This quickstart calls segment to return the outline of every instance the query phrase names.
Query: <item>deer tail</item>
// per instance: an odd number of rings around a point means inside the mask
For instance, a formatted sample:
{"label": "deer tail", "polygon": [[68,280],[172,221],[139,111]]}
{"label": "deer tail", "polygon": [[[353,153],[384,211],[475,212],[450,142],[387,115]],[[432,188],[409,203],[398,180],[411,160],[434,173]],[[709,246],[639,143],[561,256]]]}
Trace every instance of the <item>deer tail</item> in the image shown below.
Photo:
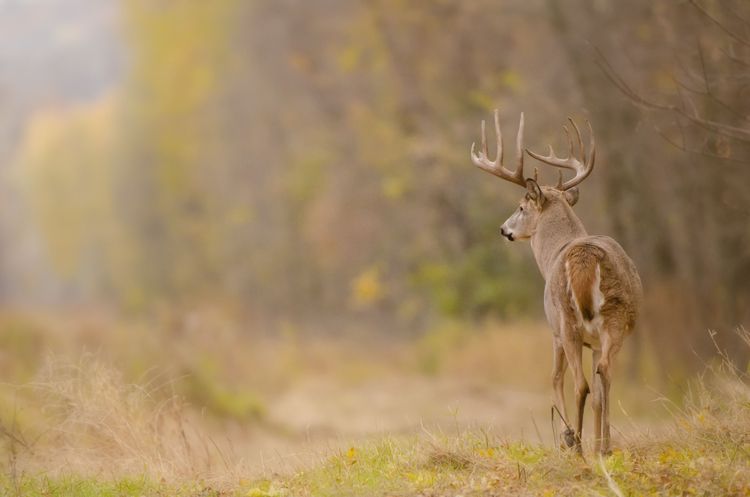
{"label": "deer tail", "polygon": [[568,282],[568,288],[571,295],[576,312],[584,322],[593,321],[601,308],[603,297],[600,289],[601,277],[601,271],[599,254],[586,245],[572,248],[567,255],[565,264]]}

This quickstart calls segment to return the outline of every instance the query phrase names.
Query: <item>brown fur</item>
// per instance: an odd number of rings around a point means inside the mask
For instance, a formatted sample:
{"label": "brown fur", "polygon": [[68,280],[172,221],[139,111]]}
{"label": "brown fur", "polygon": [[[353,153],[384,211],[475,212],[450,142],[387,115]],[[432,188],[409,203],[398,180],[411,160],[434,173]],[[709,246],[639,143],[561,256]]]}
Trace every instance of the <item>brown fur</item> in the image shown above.
{"label": "brown fur", "polygon": [[566,254],[566,267],[569,289],[578,305],[578,309],[585,320],[591,321],[594,317],[595,313],[593,295],[593,287],[596,277],[596,268],[603,257],[601,249],[591,245],[586,244],[573,247]]}
{"label": "brown fur", "polygon": [[[574,431],[576,451],[582,452],[581,439],[584,408],[588,394],[593,393],[595,448],[596,452],[607,453],[610,447],[609,396],[612,374],[611,365],[624,340],[634,329],[642,296],[641,283],[634,265],[621,246],[614,239],[604,236],[590,236],[570,206],[577,198],[551,187],[541,187],[536,199],[523,197],[518,210],[504,223],[501,232],[511,239],[530,239],[533,252],[545,281],[544,309],[553,333],[554,360],[553,365],[553,388],[555,392],[555,403],[561,410],[566,420],[568,415],[564,400],[564,372],[569,365],[575,381],[576,413]],[[582,346],[592,349],[593,368],[590,387],[583,371]],[[602,300],[598,302],[594,287],[598,268],[599,272],[599,290]]]}

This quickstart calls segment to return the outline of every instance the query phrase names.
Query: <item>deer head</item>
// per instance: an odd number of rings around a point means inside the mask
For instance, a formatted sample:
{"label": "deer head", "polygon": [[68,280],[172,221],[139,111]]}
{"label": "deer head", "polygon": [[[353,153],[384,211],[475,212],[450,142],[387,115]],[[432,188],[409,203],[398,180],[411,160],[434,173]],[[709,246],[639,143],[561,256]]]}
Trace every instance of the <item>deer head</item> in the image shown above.
{"label": "deer head", "polygon": [[[527,192],[519,202],[519,206],[500,228],[501,235],[512,241],[531,238],[542,215],[551,211],[550,207],[559,202],[564,202],[571,207],[577,202],[579,193],[577,187],[592,171],[595,160],[595,144],[593,132],[589,121],[590,143],[588,152],[584,146],[579,128],[570,117],[569,121],[575,131],[576,139],[575,144],[567,126],[563,126],[569,145],[569,157],[561,158],[556,156],[551,145],[549,145],[549,155],[544,156],[523,148],[524,115],[521,113],[516,143],[516,168],[513,172],[503,167],[503,146],[498,109],[493,112],[497,143],[497,157],[493,160],[489,160],[484,120],[481,127],[482,136],[481,149],[477,154],[474,142],[471,149],[471,156],[473,163],[482,169],[496,176],[525,188]],[[537,170],[532,178],[524,178],[524,150],[532,157],[546,164],[560,168],[574,170],[575,176],[564,183],[561,169],[558,183],[554,186],[540,186],[537,181]]]}

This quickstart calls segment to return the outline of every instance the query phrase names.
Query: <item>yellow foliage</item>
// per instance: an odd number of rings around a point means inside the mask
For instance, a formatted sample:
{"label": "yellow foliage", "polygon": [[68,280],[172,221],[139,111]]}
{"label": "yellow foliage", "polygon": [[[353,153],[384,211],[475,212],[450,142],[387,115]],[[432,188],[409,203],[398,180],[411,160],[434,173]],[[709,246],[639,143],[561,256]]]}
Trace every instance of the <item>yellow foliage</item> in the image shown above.
{"label": "yellow foliage", "polygon": [[382,191],[385,197],[392,200],[396,200],[400,199],[405,195],[409,188],[409,182],[407,178],[402,175],[393,175],[385,178],[382,182]]}
{"label": "yellow foliage", "polygon": [[137,94],[135,113],[140,125],[150,130],[148,134],[157,155],[157,174],[165,189],[173,195],[172,203],[178,204],[192,178],[190,174],[209,138],[207,119],[200,119],[200,113],[207,111],[212,99],[216,94],[228,62],[229,42],[225,27],[230,24],[237,5],[237,0],[211,1],[192,0],[166,4],[140,0],[126,1],[128,20],[136,53],[134,71]]}
{"label": "yellow foliage", "polygon": [[84,251],[103,253],[116,257],[122,252],[122,234],[114,220],[114,175],[115,135],[113,126],[118,108],[118,98],[114,95],[108,95],[90,104],[64,109],[48,109],[32,116],[21,145],[16,176],[47,247],[47,251],[54,268],[64,277],[72,277],[76,272]]}
{"label": "yellow foliage", "polygon": [[484,92],[477,90],[469,92],[468,97],[471,102],[478,107],[489,111],[494,108],[496,104],[493,97]]}
{"label": "yellow foliage", "polygon": [[249,489],[245,495],[248,497],[281,497],[286,494],[279,489],[275,488],[272,484],[265,482],[263,484],[253,488]]}
{"label": "yellow foliage", "polygon": [[475,449],[477,455],[488,458],[493,458],[496,454],[496,450],[492,447],[488,447],[486,448],[479,448]]}
{"label": "yellow foliage", "polygon": [[337,61],[343,72],[350,73],[357,69],[357,66],[362,57],[362,47],[357,45],[351,44],[346,47],[338,54]]}
{"label": "yellow foliage", "polygon": [[365,308],[370,307],[381,300],[384,295],[384,290],[379,269],[376,267],[370,267],[355,278],[352,284],[352,303],[357,308]]}
{"label": "yellow foliage", "polygon": [[150,209],[143,216],[160,230],[159,252],[170,255],[168,264],[159,261],[147,239],[139,248],[140,271],[147,275],[142,278],[150,283],[148,261],[159,266],[163,287],[179,293],[186,293],[198,288],[208,288],[207,275],[215,274],[222,254],[225,232],[252,221],[254,212],[242,204],[222,202],[207,183],[215,166],[211,160],[225,145],[216,110],[217,99],[221,96],[233,63],[231,46],[233,33],[241,3],[237,0],[158,2],[146,0],[125,0],[124,7],[126,30],[133,53],[131,79],[128,89],[127,126],[138,131],[138,151],[147,158],[147,162],[135,161],[128,167],[142,167],[143,171],[129,171],[131,177],[142,178],[150,188],[146,194]]}
{"label": "yellow foliage", "polygon": [[502,85],[509,89],[514,93],[522,93],[524,89],[524,82],[521,76],[517,71],[511,70],[507,70],[502,73],[501,77],[501,81]]}
{"label": "yellow foliage", "polygon": [[350,447],[347,451],[346,453],[346,457],[348,464],[355,464],[357,461],[357,451],[354,447]]}

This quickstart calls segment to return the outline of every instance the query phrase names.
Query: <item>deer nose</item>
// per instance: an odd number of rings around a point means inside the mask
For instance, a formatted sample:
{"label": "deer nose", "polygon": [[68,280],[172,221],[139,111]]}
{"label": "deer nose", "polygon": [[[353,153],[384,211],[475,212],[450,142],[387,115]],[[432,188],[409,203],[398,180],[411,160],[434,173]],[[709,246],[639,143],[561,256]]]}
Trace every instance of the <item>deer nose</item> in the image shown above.
{"label": "deer nose", "polygon": [[500,231],[502,236],[507,238],[508,240],[512,241],[514,240],[513,235],[509,230],[507,232],[504,227],[502,225]]}

